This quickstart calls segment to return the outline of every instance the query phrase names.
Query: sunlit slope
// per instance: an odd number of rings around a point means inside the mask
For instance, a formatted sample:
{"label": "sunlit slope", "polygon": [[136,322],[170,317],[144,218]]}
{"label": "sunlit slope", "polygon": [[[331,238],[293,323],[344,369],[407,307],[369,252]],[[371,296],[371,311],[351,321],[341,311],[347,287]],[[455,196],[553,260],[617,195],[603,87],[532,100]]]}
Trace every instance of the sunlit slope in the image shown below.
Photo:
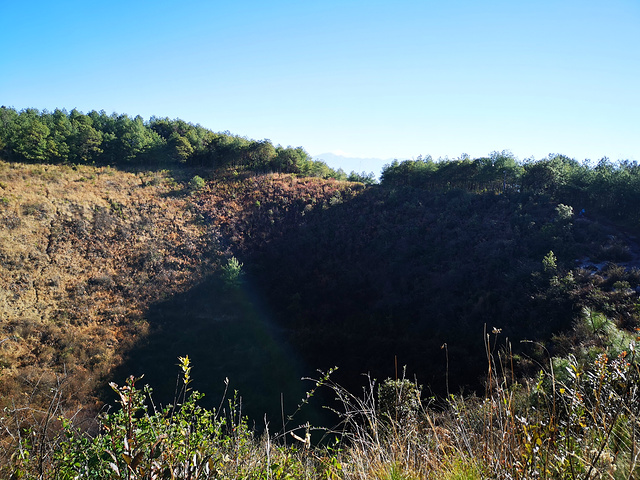
{"label": "sunlit slope", "polygon": [[146,330],[145,311],[150,303],[191,285],[216,259],[210,255],[213,238],[197,221],[190,198],[167,172],[127,173],[110,168],[78,167],[0,163],[0,313],[2,334],[0,351],[3,398],[8,399],[19,393],[48,392],[48,387],[64,379],[75,386],[65,390],[74,395],[90,392]]}

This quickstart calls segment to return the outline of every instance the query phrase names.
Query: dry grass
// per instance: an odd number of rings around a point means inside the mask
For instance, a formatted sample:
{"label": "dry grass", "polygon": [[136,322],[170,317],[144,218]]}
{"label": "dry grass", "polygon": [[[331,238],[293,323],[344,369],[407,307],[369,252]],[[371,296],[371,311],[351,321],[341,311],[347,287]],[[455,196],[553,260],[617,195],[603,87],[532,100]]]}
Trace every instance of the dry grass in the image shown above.
{"label": "dry grass", "polygon": [[120,360],[120,356],[147,329],[142,315],[149,303],[193,284],[215,259],[210,257],[211,235],[199,224],[191,199],[166,172],[127,173],[109,168],[31,165],[1,162],[0,167],[0,367],[2,397],[16,402],[25,397],[35,401],[34,385],[47,385],[64,374],[77,385],[73,390],[84,403],[89,403],[84,397]]}
{"label": "dry grass", "polygon": [[[640,414],[639,405],[640,371],[635,355],[636,340],[630,341],[630,350],[610,359],[603,350],[593,361],[581,362],[574,358],[551,358],[547,366],[541,365],[539,378],[515,382],[512,378],[511,355],[508,348],[500,353],[492,353],[494,339],[487,336],[488,368],[486,395],[479,397],[449,396],[446,404],[437,409],[421,403],[411,403],[402,389],[419,390],[415,384],[406,380],[385,382],[378,388],[373,381],[362,396],[356,396],[337,385],[328,383],[340,401],[339,412],[344,429],[341,434],[347,445],[340,460],[347,479],[392,479],[477,480],[489,478],[510,480],[549,479],[636,479],[640,473]],[[396,399],[395,409],[385,409],[379,393],[383,388]]]}
{"label": "dry grass", "polygon": [[420,387],[407,379],[387,380],[378,386],[372,379],[360,395],[354,395],[324,376],[316,385],[330,388],[338,401],[334,410],[342,422],[329,433],[336,439],[316,447],[308,441],[309,425],[272,435],[269,429],[259,438],[248,429],[236,395],[225,410],[204,410],[196,404],[201,396],[196,393],[187,399],[190,367],[188,359],[181,359],[185,378],[184,399],[177,401],[179,407],[158,411],[145,390],[135,388],[133,378],[127,386],[116,387],[123,408],[99,420],[104,428],[90,437],[75,428],[80,423],[76,417],[67,421],[67,437],[53,432],[60,411],[56,393],[47,412],[13,412],[14,419],[31,421],[31,430],[18,429],[7,445],[0,445],[10,462],[0,472],[19,473],[26,478],[77,478],[79,472],[92,473],[91,478],[161,478],[171,472],[178,478],[328,479],[363,480],[458,480],[601,479],[630,480],[640,475],[638,389],[640,374],[633,351],[610,359],[602,352],[593,363],[582,364],[566,358],[567,376],[557,367],[560,359],[552,359],[537,380],[514,383],[508,378],[509,352],[490,355],[486,394],[481,397],[452,396],[438,407],[421,399]]}

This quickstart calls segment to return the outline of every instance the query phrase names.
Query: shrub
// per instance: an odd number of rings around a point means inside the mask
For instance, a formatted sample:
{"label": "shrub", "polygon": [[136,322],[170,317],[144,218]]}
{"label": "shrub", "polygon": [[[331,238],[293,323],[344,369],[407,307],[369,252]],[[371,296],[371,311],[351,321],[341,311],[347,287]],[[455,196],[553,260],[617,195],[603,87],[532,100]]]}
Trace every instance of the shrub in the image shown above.
{"label": "shrub", "polygon": [[574,214],[573,209],[573,207],[566,205],[562,204],[558,204],[556,208],[557,218],[560,221],[568,221],[572,219]]}
{"label": "shrub", "polygon": [[193,194],[204,188],[206,184],[205,180],[201,177],[197,175],[193,177],[192,177],[188,184],[189,190],[190,193]]}
{"label": "shrub", "polygon": [[[47,479],[52,478],[130,479],[137,478],[232,478],[287,479],[295,478],[360,479],[518,479],[639,478],[640,470],[637,440],[640,430],[639,372],[633,342],[629,349],[612,358],[603,352],[592,361],[582,364],[572,357],[551,360],[549,367],[540,371],[538,378],[523,384],[507,382],[508,374],[494,376],[485,398],[449,396],[445,410],[424,408],[419,399],[420,387],[407,380],[387,380],[379,386],[377,403],[372,379],[360,398],[329,380],[329,373],[315,384],[331,387],[340,405],[333,409],[340,417],[342,428],[333,446],[312,445],[309,440],[286,431],[274,438],[267,431],[261,439],[255,436],[242,416],[237,393],[228,401],[228,409],[208,410],[198,404],[203,395],[191,389],[191,366],[188,357],[180,358],[183,386],[173,405],[157,409],[151,398],[151,388],[137,388],[138,379],[130,377],[125,386],[112,385],[121,408],[99,417],[100,431],[93,436],[75,429],[72,421],[62,417],[64,436],[47,434],[54,416],[48,415],[41,424],[21,425],[6,465],[0,465],[3,478]],[[304,443],[289,447],[276,442],[290,435]],[[14,419],[0,419],[3,428],[7,429]],[[499,355],[501,367],[508,360]],[[491,357],[491,369],[497,371]]]}
{"label": "shrub", "polygon": [[542,264],[543,262],[543,266],[544,272],[549,273],[555,273],[557,270],[557,259],[553,251],[550,251],[543,259]]}
{"label": "shrub", "polygon": [[407,379],[402,379],[396,380],[388,379],[379,385],[378,392],[379,412],[382,417],[390,419],[396,422],[405,423],[415,421],[421,406],[421,387]]}
{"label": "shrub", "polygon": [[233,257],[229,258],[226,265],[222,267],[222,278],[226,288],[237,288],[240,284],[243,273],[242,268],[243,264],[239,262],[236,258],[232,256]]}
{"label": "shrub", "polygon": [[41,442],[41,431],[26,428],[7,464],[0,464],[1,478],[48,479],[67,479],[88,478],[93,480],[182,478],[201,479],[224,479],[239,478],[272,479],[312,478],[313,473],[319,474],[320,478],[339,479],[340,465],[332,454],[313,457],[306,452],[278,444],[271,438],[260,439],[254,435],[241,411],[241,401],[236,392],[228,401],[227,408],[223,408],[226,392],[218,409],[205,409],[199,403],[204,395],[190,388],[191,363],[188,357],[179,357],[182,372],[182,387],[173,404],[159,409],[153,402],[151,388],[138,388],[139,378],[130,377],[123,386],[110,383],[120,408],[99,416],[99,432],[93,436],[80,430],[68,419],[62,419],[62,435],[46,443]]}

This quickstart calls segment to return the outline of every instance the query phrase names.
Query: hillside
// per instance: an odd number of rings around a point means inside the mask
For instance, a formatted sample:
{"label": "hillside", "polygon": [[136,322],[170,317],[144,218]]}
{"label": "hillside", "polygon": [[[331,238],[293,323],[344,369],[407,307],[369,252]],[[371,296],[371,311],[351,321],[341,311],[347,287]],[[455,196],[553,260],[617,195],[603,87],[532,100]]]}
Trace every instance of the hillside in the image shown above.
{"label": "hillside", "polygon": [[[605,265],[631,259],[629,235],[593,219],[569,215],[548,198],[458,191],[441,192],[407,187],[368,187],[361,184],[282,175],[211,171],[210,180],[195,192],[189,185],[196,172],[187,168],[133,173],[106,167],[39,165],[3,163],[0,175],[2,190],[2,366],[4,399],[26,392],[31,402],[44,402],[51,386],[65,378],[67,392],[85,400],[113,375],[143,374],[171,401],[175,380],[165,376],[179,355],[191,354],[205,390],[220,394],[225,376],[247,397],[250,408],[278,411],[281,391],[289,392],[288,404],[295,404],[303,386],[290,386],[319,368],[341,367],[338,379],[357,388],[359,373],[368,372],[379,378],[392,377],[403,364],[435,393],[443,395],[446,381],[453,387],[480,387],[485,367],[472,359],[483,358],[482,329],[500,328],[518,348],[519,339],[549,341],[553,335],[569,331],[584,306],[605,312],[623,328],[636,328],[635,295],[614,285],[638,286],[638,271]],[[233,255],[244,263],[242,288],[229,291],[219,275]],[[544,272],[543,259],[551,250],[557,258],[557,273]]]}
{"label": "hillside", "polygon": [[[637,269],[616,267],[614,263],[632,260],[630,237],[594,219],[571,214],[548,197],[513,194],[475,193],[456,190],[447,192],[382,186],[336,193],[323,206],[294,208],[284,194],[279,202],[262,205],[253,194],[241,216],[222,228],[225,236],[234,238],[235,251],[245,263],[249,283],[259,292],[273,317],[308,365],[324,369],[341,366],[336,378],[349,387],[359,389],[358,373],[369,372],[376,378],[394,377],[403,364],[436,395],[446,394],[446,380],[454,388],[482,389],[486,365],[476,360],[484,358],[483,331],[495,327],[511,340],[516,351],[523,352],[520,340],[543,341],[554,351],[550,338],[571,332],[584,307],[605,312],[626,330],[637,326],[635,289],[640,280]],[[205,195],[201,204],[206,218],[217,216]],[[556,260],[552,269],[546,269],[543,261],[551,252]],[[270,223],[278,211],[284,212],[270,230]],[[618,282],[630,286],[625,289],[613,286]],[[233,193],[243,196],[245,188]]]}
{"label": "hillside", "polygon": [[[451,453],[480,477],[489,470],[517,479],[546,472],[551,456],[559,479],[618,469],[629,479],[637,469],[634,436],[638,431],[636,342],[639,327],[640,256],[637,202],[640,170],[636,163],[602,160],[594,166],[557,155],[535,162],[518,162],[507,152],[493,152],[489,157],[435,162],[429,158],[387,164],[378,185],[366,173],[346,175],[310,158],[304,150],[209,131],[180,120],[134,118],[101,113],[16,111],[0,108],[0,152],[11,160],[0,162],[0,370],[1,416],[0,461],[43,475],[46,464],[66,465],[66,451],[82,456],[90,442],[96,457],[85,457],[76,465],[102,464],[102,478],[112,478],[108,459],[125,476],[138,472],[142,457],[153,470],[157,446],[195,431],[214,446],[206,467],[238,476],[249,453],[271,449],[258,444],[252,434],[282,422],[283,470],[276,476],[270,455],[254,460],[273,477],[289,478],[285,465],[320,469],[327,478],[343,478],[341,468],[355,468],[373,449],[385,459],[365,470],[409,468],[424,473],[423,462],[384,456],[400,448],[449,470]],[[303,436],[305,460],[286,448],[286,431],[332,424],[328,415],[343,408],[345,455],[313,449]],[[331,379],[319,374],[328,392],[310,392],[301,379],[317,371],[332,372]],[[187,441],[177,440],[162,455],[187,447],[189,461],[200,462]],[[132,422],[151,422],[140,426],[140,448],[132,451]],[[113,402],[114,389],[121,408],[105,416]],[[570,440],[560,445],[555,432],[564,431]],[[155,393],[139,389],[143,383],[152,385]],[[363,401],[348,392],[365,392]],[[511,449],[500,447],[508,436]]]}
{"label": "hillside", "polygon": [[[161,303],[186,295],[215,275],[240,240],[225,232],[230,222],[247,221],[243,216],[260,199],[265,206],[263,222],[272,232],[289,215],[304,214],[306,205],[327,202],[335,192],[351,185],[314,180],[299,181],[291,176],[253,176],[248,183],[231,175],[211,182],[204,193],[193,195],[188,182],[194,175],[188,170],[126,172],[107,167],[36,165],[0,163],[1,219],[0,259],[2,338],[0,349],[2,365],[2,397],[8,405],[23,397],[36,406],[47,403],[51,388],[63,381],[69,407],[91,407],[113,368],[146,344],[150,333],[157,333],[168,310]],[[209,304],[196,312],[183,305],[178,309],[178,325],[188,321],[189,327],[243,315],[234,311],[242,299],[216,311],[211,299],[230,296],[218,283],[219,295],[204,295],[196,301]],[[178,356],[203,347],[208,353],[211,339],[199,337],[202,345],[181,345],[173,356],[155,349],[147,359],[152,365],[152,378],[158,363],[172,368]],[[298,213],[285,209],[273,211],[271,203],[297,202]],[[222,366],[216,384],[231,374]],[[242,184],[245,192],[239,199],[235,192]],[[209,209],[204,213],[200,204],[206,200]],[[211,363],[210,352],[202,364]]]}
{"label": "hillside", "polygon": [[[559,365],[581,365],[610,351],[613,370],[637,326],[638,248],[633,231],[602,219],[577,214],[547,195],[512,192],[505,194],[384,184],[380,186],[234,169],[204,171],[184,168],[130,172],[107,167],[11,163],[0,163],[2,291],[2,396],[10,419],[43,435],[34,441],[34,458],[54,458],[59,422],[66,416],[82,428],[90,428],[103,401],[113,403],[113,390],[104,387],[111,379],[121,386],[132,373],[154,387],[154,406],[174,402],[178,391],[176,360],[188,356],[193,366],[193,386],[208,393],[203,404],[214,409],[227,389],[239,390],[244,400],[228,405],[254,420],[228,419],[234,429],[223,445],[252,441],[248,431],[261,425],[257,420],[266,411],[270,420],[294,411],[308,386],[298,380],[319,368],[341,367],[331,378],[357,393],[367,371],[376,378],[394,377],[403,365],[425,386],[425,395],[485,388],[487,362],[482,337],[486,328],[491,351],[502,359],[504,344],[512,354],[512,375],[533,375],[549,353]],[[347,449],[344,454],[299,461],[281,450],[291,468],[314,468],[315,474],[355,469],[361,454]],[[398,445],[371,444],[369,438],[355,437],[365,450],[380,447],[368,468],[408,468],[403,460],[386,460]],[[317,393],[314,403],[347,409],[346,417],[355,422],[366,404],[332,404],[331,390]],[[481,478],[483,469],[470,459],[457,466],[430,455],[428,462],[444,472],[469,469]],[[434,435],[437,442],[452,442],[453,429],[426,431],[400,423],[402,435]],[[501,404],[514,401],[505,381],[488,391]],[[307,408],[294,422],[330,422]],[[509,447],[527,457],[527,436],[516,436]],[[8,460],[16,437],[10,436],[1,450]],[[547,353],[519,342],[520,338],[541,342]],[[235,257],[240,259],[237,278],[227,276]],[[100,443],[108,438],[96,436],[97,453],[113,448]],[[225,469],[263,468],[260,458],[253,467],[228,464]],[[484,433],[469,446],[476,453],[485,440]],[[424,448],[431,440],[420,440],[405,448]],[[330,385],[346,402],[352,401],[343,389]],[[484,463],[505,463],[497,452]],[[439,422],[444,425],[456,421],[445,412]],[[228,455],[249,455],[242,445]],[[514,422],[514,412],[507,411],[501,421]],[[471,398],[466,415],[477,415]],[[537,470],[541,464],[532,462],[526,469]],[[55,412],[55,419],[47,420],[46,410]],[[223,436],[225,422],[215,427]],[[108,421],[125,422],[125,416]]]}
{"label": "hillside", "polygon": [[183,192],[183,186],[165,172],[128,173],[105,167],[78,167],[1,163],[0,167],[2,240],[0,244],[2,262],[0,269],[3,344],[1,348],[3,397],[7,402],[19,393],[48,395],[49,387],[62,380],[69,384],[64,391],[86,403],[86,394],[93,391],[127,350],[147,331],[146,311],[151,303],[190,287],[217,262],[215,233],[201,227],[189,196]]}

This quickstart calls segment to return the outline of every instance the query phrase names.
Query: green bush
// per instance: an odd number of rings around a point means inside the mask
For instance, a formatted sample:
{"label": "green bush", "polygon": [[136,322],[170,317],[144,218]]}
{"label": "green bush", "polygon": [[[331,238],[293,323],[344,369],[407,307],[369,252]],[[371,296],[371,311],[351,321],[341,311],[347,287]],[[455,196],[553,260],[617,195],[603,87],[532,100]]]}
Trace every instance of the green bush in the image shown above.
{"label": "green bush", "polygon": [[[225,408],[213,409],[204,409],[199,403],[204,395],[190,388],[191,378],[191,365],[188,356],[179,358],[182,375],[182,389],[172,404],[160,409],[153,402],[150,387],[137,387],[140,378],[130,377],[124,386],[110,384],[117,396],[119,409],[99,416],[99,431],[93,436],[76,428],[72,420],[63,419],[63,437],[37,445],[42,432],[25,428],[20,443],[10,457],[8,464],[0,464],[0,478],[45,479],[89,479],[93,480],[122,479],[248,479],[281,480],[297,478],[312,478],[339,479],[342,467],[331,448],[318,448],[316,458],[306,449],[301,451],[276,442],[267,432],[264,438],[257,437],[249,427],[247,418],[242,416],[242,402],[236,391],[229,400]],[[46,447],[44,455],[40,455],[41,446]]]}
{"label": "green bush", "polygon": [[197,175],[195,175],[189,182],[189,190],[191,194],[195,193],[204,188],[206,184],[205,180],[201,177]]}
{"label": "green bush", "polygon": [[222,278],[226,288],[236,288],[240,285],[243,274],[242,268],[243,264],[238,261],[235,257],[228,258],[228,260],[226,265],[222,267]]}
{"label": "green bush", "polygon": [[557,219],[560,221],[566,222],[570,221],[573,217],[574,213],[572,207],[567,205],[562,204],[558,204],[556,208]]}

